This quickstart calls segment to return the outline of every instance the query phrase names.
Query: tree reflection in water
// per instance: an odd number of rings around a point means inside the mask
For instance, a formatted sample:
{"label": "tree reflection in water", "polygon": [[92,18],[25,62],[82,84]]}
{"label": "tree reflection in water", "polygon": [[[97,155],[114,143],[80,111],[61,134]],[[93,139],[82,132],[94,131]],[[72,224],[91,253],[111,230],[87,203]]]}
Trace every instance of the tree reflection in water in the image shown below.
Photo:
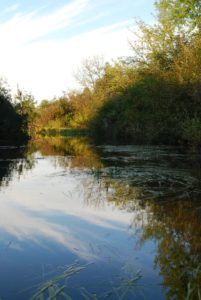
{"label": "tree reflection in water", "polygon": [[[103,206],[107,202],[119,209],[133,212],[133,220],[130,225],[133,231],[138,237],[138,243],[141,247],[147,240],[154,240],[157,245],[157,251],[155,255],[155,266],[159,267],[167,299],[201,299],[201,199],[199,171],[193,165],[193,159],[186,166],[185,155],[183,158],[175,156],[171,163],[171,157],[164,156],[157,161],[154,157],[138,159],[130,157],[128,161],[125,156],[120,158],[119,154],[107,155],[99,148],[92,147],[86,138],[62,138],[58,137],[38,138],[30,143],[29,152],[40,151],[42,155],[51,157],[53,163],[68,169],[86,172],[87,176],[83,180],[85,205]],[[5,150],[1,149],[3,155],[1,161],[4,167],[0,169],[0,176],[1,184],[9,184],[3,179],[11,177],[13,172],[17,171],[19,175],[25,170],[33,167],[34,161],[22,147],[18,152],[10,151],[8,161]],[[180,158],[180,165],[176,163]],[[17,160],[19,156],[23,158]]]}
{"label": "tree reflection in water", "polygon": [[143,233],[140,237],[140,243],[142,244],[146,241],[152,239],[156,240],[158,250],[155,258],[155,262],[160,268],[160,273],[163,279],[163,285],[166,289],[167,293],[167,299],[195,299],[199,299],[201,290],[201,212],[199,204],[196,205],[191,201],[184,199],[178,201],[170,199],[163,203],[152,201],[147,204],[149,213],[147,223],[143,225]]}
{"label": "tree reflection in water", "polygon": [[[89,205],[95,200],[96,206],[103,202],[103,194],[105,195],[105,199],[119,208],[134,213],[133,221],[131,227],[136,235],[138,235],[138,245],[142,246],[146,241],[155,240],[157,244],[157,250],[155,258],[155,267],[160,267],[160,274],[163,279],[162,284],[166,290],[167,299],[201,299],[201,207],[201,202],[197,201],[191,201],[188,199],[166,199],[166,201],[154,200],[145,200],[142,189],[138,187],[134,187],[125,182],[118,182],[111,179],[103,179],[99,180],[99,193],[97,193],[97,184],[93,195],[88,193],[86,200]],[[93,191],[92,186],[89,191]]]}
{"label": "tree reflection in water", "polygon": [[89,141],[86,137],[75,138],[71,137],[67,138],[58,136],[47,136],[43,137],[37,136],[30,142],[31,148],[35,147],[35,151],[38,150],[41,154],[45,156],[49,156],[53,158],[55,164],[65,168],[77,168],[84,169],[82,168],[94,169],[98,169],[102,167],[102,164],[100,160],[99,156],[92,145],[90,145]]}
{"label": "tree reflection in water", "polygon": [[34,167],[35,161],[33,157],[27,147],[27,145],[21,147],[9,146],[0,146],[0,187],[3,187],[8,186],[13,177],[13,176],[17,176],[19,180],[21,175],[26,173],[26,171],[27,171]]}
{"label": "tree reflection in water", "polygon": [[131,226],[139,238],[139,245],[143,245],[147,240],[155,240],[157,244],[157,252],[155,258],[155,267],[158,266],[163,280],[162,284],[166,292],[167,299],[201,299],[201,213],[200,180],[191,174],[200,175],[195,169],[187,167],[188,172],[183,175],[183,161],[181,169],[174,170],[172,177],[169,168],[161,177],[160,170],[157,178],[155,173],[157,170],[153,168],[152,172],[148,174],[146,185],[146,166],[143,171],[142,182],[140,186],[139,175],[134,178],[136,174],[125,175],[125,168],[113,168],[112,173],[110,168],[103,167],[96,168],[92,170],[93,178],[84,179],[85,191],[85,201],[87,205],[103,206],[105,201],[109,202],[121,209],[131,212],[135,212]]}

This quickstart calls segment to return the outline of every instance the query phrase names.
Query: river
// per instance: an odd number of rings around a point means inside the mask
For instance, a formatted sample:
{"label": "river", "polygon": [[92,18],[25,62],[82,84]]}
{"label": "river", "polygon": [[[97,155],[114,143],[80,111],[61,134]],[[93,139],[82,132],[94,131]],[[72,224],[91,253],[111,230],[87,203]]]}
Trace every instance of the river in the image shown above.
{"label": "river", "polygon": [[162,146],[94,146],[85,138],[66,138],[56,137],[39,137],[23,147],[0,146],[0,300],[43,299],[149,299],[153,300],[170,299],[201,299],[201,160],[199,155],[186,152],[185,149]]}

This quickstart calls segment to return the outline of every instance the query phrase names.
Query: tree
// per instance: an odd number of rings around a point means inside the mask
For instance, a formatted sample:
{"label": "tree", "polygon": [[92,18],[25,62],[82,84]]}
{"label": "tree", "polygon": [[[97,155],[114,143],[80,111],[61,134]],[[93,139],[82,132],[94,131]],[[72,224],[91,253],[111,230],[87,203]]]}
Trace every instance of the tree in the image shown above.
{"label": "tree", "polygon": [[200,32],[201,26],[201,1],[199,0],[161,0],[156,2],[155,4],[158,11],[158,17],[159,23],[163,24],[163,26],[168,23],[172,23],[172,25],[177,33],[183,32],[187,33],[187,32],[191,35],[197,32]]}
{"label": "tree", "polygon": [[104,60],[102,56],[95,56],[87,58],[86,58],[82,61],[82,65],[81,68],[78,69],[76,74],[74,75],[79,84],[84,88],[89,88],[90,90],[94,90],[96,82],[96,80],[100,79],[102,76],[104,71],[104,67],[105,65]]}
{"label": "tree", "polygon": [[137,37],[137,41],[130,43],[135,55],[135,60],[142,65],[147,66],[147,64],[155,69],[169,69],[173,63],[174,59],[180,52],[183,45],[189,45],[192,39],[196,35],[200,35],[201,17],[201,0],[162,0],[154,2],[157,11],[156,18],[156,23],[153,25],[149,25],[141,21],[137,22],[137,29],[134,33]]}
{"label": "tree", "polygon": [[67,96],[63,95],[63,96],[58,98],[51,101],[45,101],[47,100],[42,101],[38,108],[37,109],[37,116],[36,123],[37,127],[42,127],[58,129],[68,127],[71,120],[74,114],[74,109]]}
{"label": "tree", "polygon": [[102,100],[102,103],[106,101],[110,98],[114,96],[118,95],[127,88],[134,83],[136,73],[131,62],[125,60],[118,59],[117,61],[113,61],[113,63],[106,63],[103,72],[102,77],[96,80],[95,89],[96,94],[97,92],[97,97]]}
{"label": "tree", "polygon": [[36,116],[35,105],[35,100],[31,93],[29,93],[23,90],[18,88],[15,97],[15,106],[16,110],[21,117],[23,122],[23,128],[24,132],[26,132],[30,135],[34,128],[34,121]]}
{"label": "tree", "polygon": [[12,102],[12,99],[9,88],[7,84],[4,80],[1,79],[0,82],[0,140],[9,140],[15,143],[16,138],[18,141],[26,137],[26,136],[27,135],[22,132],[22,120],[20,116],[16,110],[15,107]]}

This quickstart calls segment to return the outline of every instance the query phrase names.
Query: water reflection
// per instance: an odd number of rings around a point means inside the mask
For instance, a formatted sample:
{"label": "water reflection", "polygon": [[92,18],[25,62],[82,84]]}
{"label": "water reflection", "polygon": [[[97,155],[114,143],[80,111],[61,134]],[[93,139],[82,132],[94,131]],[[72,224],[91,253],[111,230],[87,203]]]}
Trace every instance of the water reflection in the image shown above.
{"label": "water reflection", "polygon": [[22,174],[34,167],[34,160],[33,158],[28,151],[26,146],[16,147],[18,146],[0,146],[0,187],[7,186],[8,186],[10,181],[12,180],[13,176],[18,175],[18,180]]}
{"label": "water reflection", "polygon": [[[29,176],[24,176],[19,182],[15,181],[22,173],[21,169],[15,168],[15,164],[12,165],[13,180],[10,183],[10,187],[5,194],[1,194],[0,211],[0,227],[10,235],[22,241],[30,240],[41,244],[41,238],[53,241],[63,246],[76,255],[87,260],[100,259],[100,248],[104,245],[105,249],[101,255],[110,255],[111,245],[105,247],[108,243],[108,236],[105,236],[105,232],[101,233],[101,227],[105,230],[118,231],[125,232],[129,216],[127,215],[122,215],[116,211],[111,212],[111,209],[107,206],[101,209],[93,210],[85,201],[87,188],[86,184],[88,180],[95,185],[94,176],[94,170],[100,168],[102,164],[98,159],[98,155],[92,151],[92,147],[87,144],[85,140],[71,139],[65,143],[65,139],[61,139],[57,137],[45,140],[39,139],[29,145],[27,152],[32,153],[34,145],[35,156],[31,156],[33,161],[31,166],[35,166]],[[21,165],[27,166],[27,158],[19,160]],[[100,233],[98,236],[95,232],[100,228]],[[73,174],[71,170],[76,170]],[[93,240],[93,246],[90,244]],[[48,155],[47,159],[43,158]],[[59,150],[57,153],[57,146]],[[90,176],[89,171],[92,172]]]}
{"label": "water reflection", "polygon": [[199,299],[201,283],[201,213],[200,206],[188,200],[176,201],[175,204],[171,198],[170,200],[163,203],[150,202],[148,205],[149,209],[148,220],[142,225],[143,231],[139,237],[140,243],[142,246],[147,240],[154,239],[157,243],[157,250],[155,258],[155,263],[160,269],[160,273],[163,279],[163,285],[166,291],[167,299]]}
{"label": "water reflection", "polygon": [[[35,243],[38,248],[34,250],[37,254],[40,249],[46,249],[43,255],[44,260],[48,265],[51,251],[55,251],[54,261],[78,258],[92,262],[102,261],[111,273],[112,268],[119,274],[125,262],[135,270],[142,269],[142,277],[141,281],[148,290],[148,299],[199,299],[201,276],[201,199],[199,158],[185,153],[178,149],[163,147],[112,146],[98,147],[93,147],[86,138],[61,138],[57,137],[43,138],[37,137],[28,147],[16,149],[1,148],[0,175],[1,186],[8,187],[1,192],[0,211],[0,228],[3,238],[0,243],[5,246],[9,244],[9,248],[16,252],[27,252],[27,241],[32,252]],[[131,294],[125,294],[125,299],[133,299]],[[154,285],[154,291],[149,288],[150,284]],[[94,273],[88,274],[92,281]],[[77,294],[75,299],[82,299]],[[163,293],[159,284],[163,286]],[[108,261],[111,265],[109,270]],[[114,276],[114,272],[109,275]]]}
{"label": "water reflection", "polygon": [[[131,167],[132,161],[132,154],[127,157],[122,156],[124,162],[129,164],[128,168],[121,173],[116,175],[114,171],[113,177],[122,179],[121,184],[117,182],[112,182],[111,186],[113,191],[108,197],[108,201],[112,201],[117,205],[125,210],[138,212],[133,219],[131,226],[136,234],[139,238],[138,245],[143,246],[147,241],[154,240],[157,244],[157,250],[155,256],[155,267],[159,267],[165,294],[167,299],[201,299],[201,293],[201,202],[200,171],[200,156],[194,157],[185,153],[181,153],[177,150],[175,154],[161,149],[155,149],[154,155],[148,150],[148,157],[145,150],[142,157],[141,153],[133,158],[134,165]],[[109,149],[109,152],[114,154],[114,150]],[[132,173],[131,168],[132,168],[138,171]],[[167,154],[169,156],[167,161],[166,159]]]}
{"label": "water reflection", "polygon": [[79,168],[83,169],[84,168],[98,169],[98,168],[102,167],[102,162],[101,164],[100,158],[96,150],[90,145],[89,141],[86,137],[74,138],[67,138],[58,136],[44,137],[38,136],[33,140],[32,140],[30,144],[30,148],[35,148],[35,152],[38,149],[43,156],[49,156],[54,157],[55,163],[62,167]]}

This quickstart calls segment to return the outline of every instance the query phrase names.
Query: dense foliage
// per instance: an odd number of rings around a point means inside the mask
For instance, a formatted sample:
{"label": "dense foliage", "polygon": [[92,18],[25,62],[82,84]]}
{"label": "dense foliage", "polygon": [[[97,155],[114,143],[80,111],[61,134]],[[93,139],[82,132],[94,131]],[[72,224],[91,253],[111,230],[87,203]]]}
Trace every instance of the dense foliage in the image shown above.
{"label": "dense foliage", "polygon": [[59,99],[55,99],[50,102],[44,101],[38,109],[38,117],[36,123],[38,127],[53,128],[88,128],[97,142],[130,143],[155,143],[172,144],[185,143],[196,147],[201,145],[201,108],[200,104],[201,98],[201,17],[200,0],[189,1],[173,0],[161,0],[156,2],[156,23],[151,26],[138,21],[138,31],[133,33],[138,36],[137,40],[129,42],[134,52],[133,57],[125,57],[111,63],[104,63],[102,57],[95,57],[84,60],[82,66],[79,70],[76,77],[83,88],[81,91],[71,91]]}
{"label": "dense foliage", "polygon": [[135,54],[133,62],[131,66],[135,71],[135,75],[127,87],[125,87],[122,93],[118,95],[117,93],[106,102],[97,113],[92,123],[93,132],[95,137],[102,137],[104,141],[123,142],[152,143],[158,143],[173,144],[183,142],[196,146],[201,145],[201,109],[200,105],[201,97],[201,54],[200,9],[201,5],[200,1],[184,1],[176,0],[172,1],[164,0],[156,2],[156,7],[158,12],[157,19],[157,23],[153,26],[149,26],[141,22],[138,23],[138,34],[140,37],[137,42],[131,44]]}
{"label": "dense foliage", "polygon": [[106,64],[101,57],[86,58],[75,76],[83,89],[76,91],[71,91],[50,101],[44,100],[37,108],[31,94],[18,89],[16,96],[13,100],[8,90],[1,81],[0,88],[0,140],[16,139],[20,136],[28,136],[35,132],[43,129],[59,130],[66,128],[81,129],[88,128],[95,140],[99,142],[120,143],[152,143],[173,144],[184,143],[196,147],[201,145],[201,38],[201,5],[200,0],[189,1],[185,0],[160,0],[155,2],[156,10],[156,21],[154,25],[148,25],[143,22],[137,22],[138,28],[134,34],[135,38],[129,43],[133,50],[133,57],[124,57]]}
{"label": "dense foliage", "polygon": [[9,89],[6,84],[3,80],[1,80],[0,85],[0,142],[5,142],[12,141],[12,143],[18,143],[26,139],[28,135],[27,133],[27,129],[23,125],[25,121],[25,117],[18,112],[17,105],[13,100],[10,93]]}
{"label": "dense foliage", "polygon": [[57,99],[55,99],[51,101],[43,100],[39,106],[37,110],[36,125],[36,127],[40,129],[49,128],[58,129],[65,128],[69,126],[69,123],[73,116],[74,111],[72,106],[68,101],[67,97],[65,95]]}

